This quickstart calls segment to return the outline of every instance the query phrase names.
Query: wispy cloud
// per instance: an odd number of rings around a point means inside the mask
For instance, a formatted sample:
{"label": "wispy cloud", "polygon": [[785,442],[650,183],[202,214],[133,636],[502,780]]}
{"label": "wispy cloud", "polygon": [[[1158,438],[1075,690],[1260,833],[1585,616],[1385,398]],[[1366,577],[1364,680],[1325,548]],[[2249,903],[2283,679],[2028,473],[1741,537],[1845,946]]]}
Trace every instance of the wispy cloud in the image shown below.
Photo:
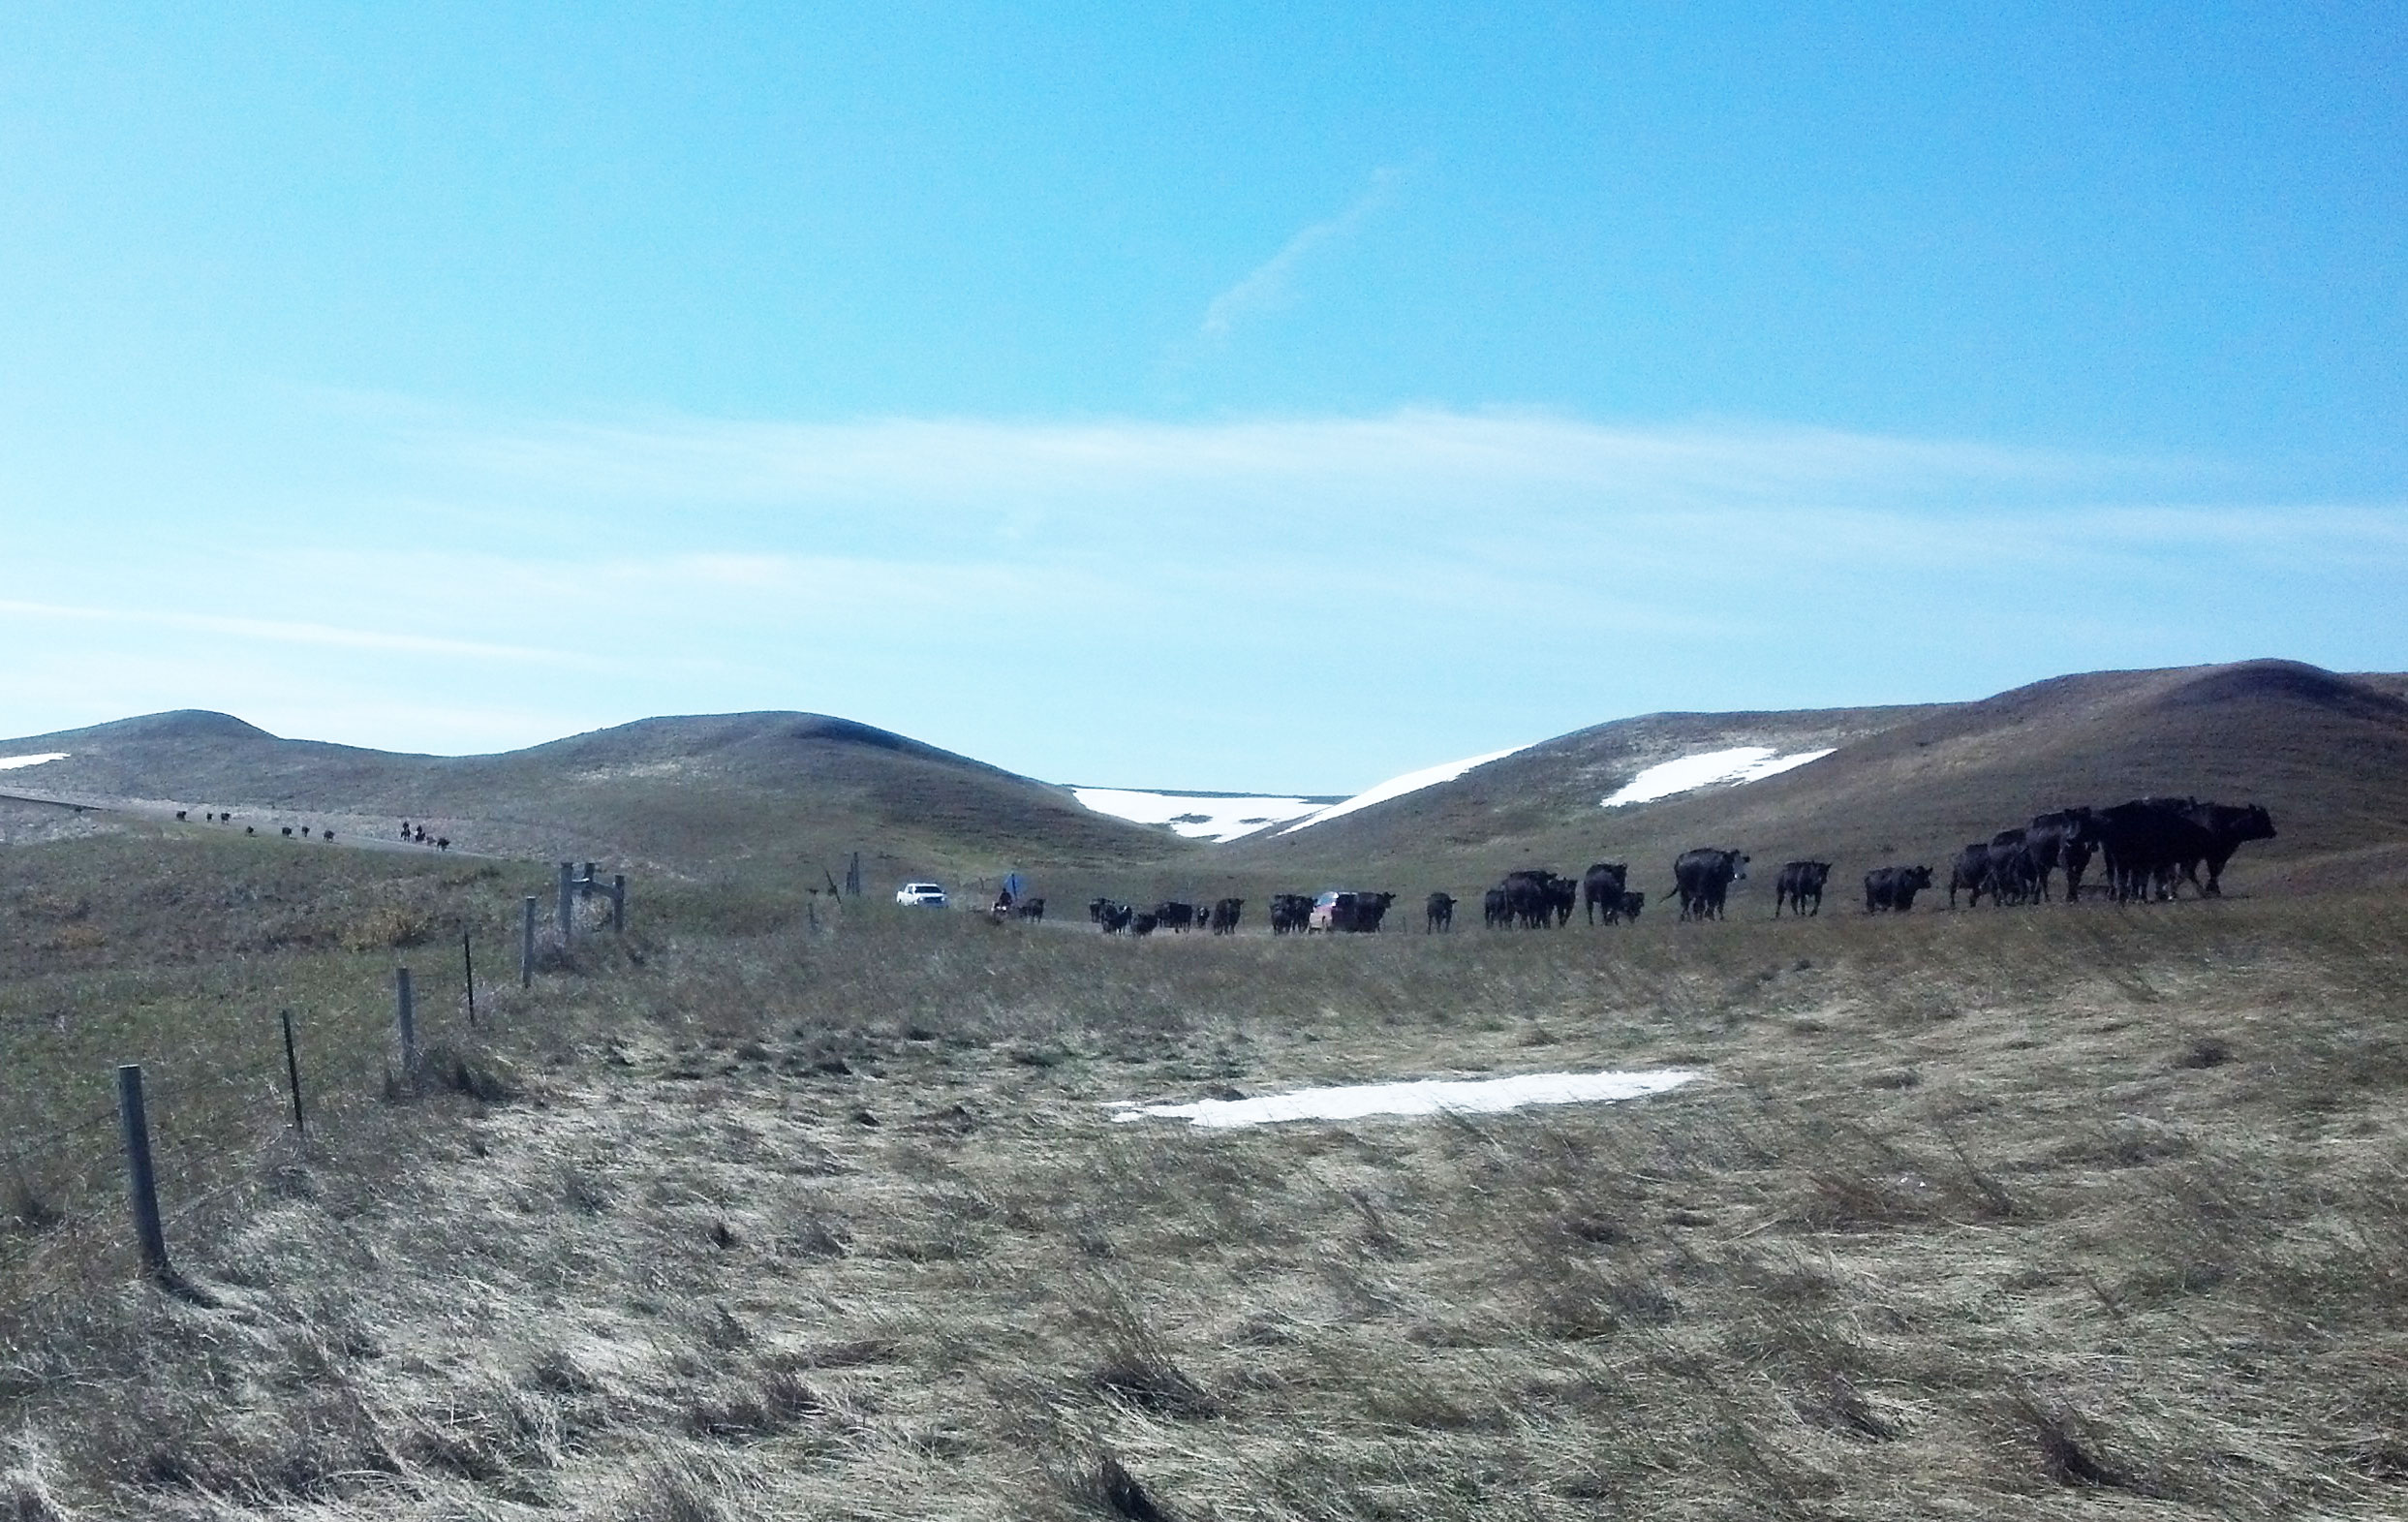
{"label": "wispy cloud", "polygon": [[1374,171],[1367,187],[1337,214],[1301,229],[1272,256],[1210,300],[1199,326],[1199,336],[1209,342],[1224,342],[1238,323],[1288,304],[1294,297],[1295,271],[1320,250],[1352,234],[1364,221],[1392,201],[1405,172],[1401,168],[1385,167]]}
{"label": "wispy cloud", "polygon": [[591,666],[592,659],[572,653],[525,646],[344,627],[319,623],[148,609],[72,606],[0,599],[0,615],[41,620],[132,625],[177,632],[318,647],[561,666]]}
{"label": "wispy cloud", "polygon": [[1503,491],[1625,503],[1724,505],[1754,501],[2065,497],[2087,497],[2213,475],[2203,462],[1996,446],[1977,441],[1913,438],[1788,425],[1713,422],[1616,426],[1542,411],[1405,409],[1372,417],[1174,422],[1112,419],[1077,423],[905,417],[816,425],[686,419],[427,434],[424,446],[456,465],[535,489],[715,504],[977,504],[1124,498],[1171,488],[1291,499],[1300,489],[1395,501],[1474,501]]}

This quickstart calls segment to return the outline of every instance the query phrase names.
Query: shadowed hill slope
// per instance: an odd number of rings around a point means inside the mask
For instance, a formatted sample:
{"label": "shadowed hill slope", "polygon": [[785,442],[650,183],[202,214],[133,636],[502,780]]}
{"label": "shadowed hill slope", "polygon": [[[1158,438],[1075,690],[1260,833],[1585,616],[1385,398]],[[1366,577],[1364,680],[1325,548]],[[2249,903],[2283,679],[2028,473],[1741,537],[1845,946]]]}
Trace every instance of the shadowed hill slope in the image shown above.
{"label": "shadowed hill slope", "polygon": [[803,870],[811,879],[859,849],[874,880],[912,874],[982,875],[1006,867],[1077,866],[1153,860],[1196,849],[1169,835],[1088,811],[1061,790],[870,726],[818,715],[779,712],[651,719],[500,755],[455,758],[403,755],[273,736],[226,715],[179,711],[0,743],[0,755],[68,752],[68,759],[0,776],[0,789],[201,811],[232,808],[261,824],[337,827],[344,838],[393,839],[404,818],[450,837],[464,850],[535,856],[606,856],[678,872]]}
{"label": "shadowed hill slope", "polygon": [[[1474,891],[1515,866],[1540,865],[1574,873],[1591,860],[1629,860],[1634,886],[1664,895],[1674,855],[1690,845],[1722,845],[1748,851],[1760,866],[1753,895],[1770,896],[1769,867],[1796,857],[1835,862],[1834,885],[1853,885],[1866,868],[1897,860],[1941,865],[1956,848],[2052,808],[2157,793],[2261,802],[2274,814],[2281,836],[2244,851],[2232,881],[2236,888],[2389,879],[2408,863],[2408,701],[2385,685],[2277,660],[2215,667],[2088,674],[2052,679],[1973,703],[1817,713],[1647,716],[1563,736],[1406,797],[1289,835],[1250,839],[1226,849],[1215,865],[1263,880]],[[1830,756],[1763,781],[1607,810],[1600,799],[1648,765],[1678,756],[1746,743],[1791,752],[1835,747]]]}

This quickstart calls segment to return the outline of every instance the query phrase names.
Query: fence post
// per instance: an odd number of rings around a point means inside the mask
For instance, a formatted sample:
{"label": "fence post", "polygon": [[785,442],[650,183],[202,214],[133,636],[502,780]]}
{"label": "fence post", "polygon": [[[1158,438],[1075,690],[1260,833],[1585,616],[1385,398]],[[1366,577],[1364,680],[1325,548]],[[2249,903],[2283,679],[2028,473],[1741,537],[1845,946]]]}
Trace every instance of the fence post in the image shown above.
{"label": "fence post", "polygon": [[564,861],[559,864],[557,916],[558,927],[565,949],[572,934],[573,916],[572,880],[572,863]]}
{"label": "fence post", "polygon": [[281,1012],[284,1044],[294,1129],[297,1134],[305,1136],[305,1120],[301,1088],[297,1065],[297,1050],[292,1011],[288,1009]]}
{"label": "fence post", "polygon": [[471,1029],[476,1029],[478,1024],[476,1009],[473,954],[470,931],[464,926],[462,939],[464,977],[467,995],[467,1007],[468,1022]]}
{"label": "fence post", "polygon": [[415,1081],[417,1066],[413,985],[410,971],[405,967],[396,967],[396,1028],[400,1043],[403,1073],[406,1081]]}
{"label": "fence post", "polygon": [[615,933],[624,933],[626,921],[626,876],[617,874],[613,879],[612,897],[612,928]]}
{"label": "fence post", "polygon": [[129,1195],[145,1273],[158,1282],[169,1283],[174,1278],[167,1251],[157,1197],[144,1102],[141,1067],[137,1063],[116,1068],[118,1099],[128,1170]]}
{"label": "fence post", "polygon": [[523,914],[520,973],[522,990],[531,987],[535,961],[536,927],[538,913],[538,899],[534,896],[526,896],[523,902]]}

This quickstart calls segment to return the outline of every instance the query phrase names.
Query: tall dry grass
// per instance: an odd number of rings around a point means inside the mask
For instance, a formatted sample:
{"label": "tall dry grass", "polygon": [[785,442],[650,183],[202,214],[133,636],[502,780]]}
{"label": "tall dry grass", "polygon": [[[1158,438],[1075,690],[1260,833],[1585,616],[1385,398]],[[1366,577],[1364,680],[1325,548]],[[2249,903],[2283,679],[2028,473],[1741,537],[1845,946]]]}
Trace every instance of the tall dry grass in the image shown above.
{"label": "tall dry grass", "polygon": [[[696,890],[659,909],[639,951],[566,967],[504,1013],[500,1050],[519,1097],[435,1096],[378,1108],[355,1150],[282,1159],[238,1209],[179,1245],[208,1306],[123,1283],[6,1334],[0,1369],[19,1512],[662,1516],[1915,1516],[1947,1514],[2390,1515],[2408,1481],[2403,1326],[2401,909],[2321,900],[1487,935],[1129,943],[1075,931],[870,911],[810,926],[774,900]],[[1677,1064],[1705,1066],[1713,1081],[1629,1104],[1221,1133],[1110,1121],[1106,1103],[1363,1078]]]}

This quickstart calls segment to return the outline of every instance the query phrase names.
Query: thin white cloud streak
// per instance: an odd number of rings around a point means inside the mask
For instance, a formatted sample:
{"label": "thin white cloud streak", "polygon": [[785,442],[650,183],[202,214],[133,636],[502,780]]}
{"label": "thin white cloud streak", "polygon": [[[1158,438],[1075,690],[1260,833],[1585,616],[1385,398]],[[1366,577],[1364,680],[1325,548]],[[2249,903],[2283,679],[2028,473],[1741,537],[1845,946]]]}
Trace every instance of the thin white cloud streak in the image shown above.
{"label": "thin white cloud streak", "polygon": [[564,666],[594,665],[590,659],[567,652],[445,637],[346,628],[324,624],[158,610],[69,606],[0,599],[0,615],[41,620],[132,625],[297,645]]}
{"label": "thin white cloud streak", "polygon": [[1285,306],[1293,299],[1296,269],[1320,249],[1352,233],[1364,221],[1393,199],[1394,187],[1404,172],[1397,168],[1382,168],[1374,171],[1368,188],[1335,216],[1307,226],[1287,240],[1276,253],[1210,301],[1198,327],[1199,336],[1210,342],[1225,341],[1238,322]]}
{"label": "thin white cloud streak", "polygon": [[425,435],[422,447],[457,467],[531,489],[725,505],[909,505],[976,511],[1177,490],[1211,490],[1240,500],[1305,490],[1403,503],[1460,502],[1467,491],[1570,496],[1602,503],[1728,507],[1766,501],[1910,498],[1937,508],[1954,492],[1991,496],[2081,495],[2209,474],[2199,462],[1997,447],[1973,441],[1911,439],[1804,427],[1706,422],[1616,427],[1542,412],[1465,412],[1410,407],[1381,417],[1170,423],[1117,420],[1066,423],[892,418],[825,425],[679,419],[615,426],[570,424]]}

